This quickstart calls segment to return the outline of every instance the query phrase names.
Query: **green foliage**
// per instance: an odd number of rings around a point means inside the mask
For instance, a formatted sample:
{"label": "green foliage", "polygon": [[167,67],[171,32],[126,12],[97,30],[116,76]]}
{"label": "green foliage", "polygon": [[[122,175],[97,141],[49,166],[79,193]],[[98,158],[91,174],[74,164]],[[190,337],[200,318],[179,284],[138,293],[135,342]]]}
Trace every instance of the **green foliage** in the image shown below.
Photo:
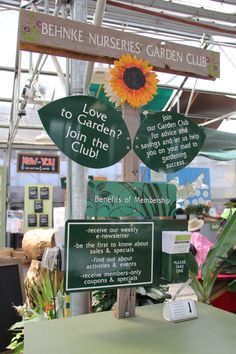
{"label": "green foliage", "polygon": [[15,307],[17,311],[22,318],[22,321],[16,323],[9,329],[14,335],[10,343],[6,349],[12,349],[14,354],[21,354],[24,349],[24,326],[25,322],[34,321],[57,318],[63,316],[64,302],[64,298],[62,290],[63,286],[62,280],[59,284],[58,282],[58,278],[56,270],[52,274],[48,271],[41,274],[40,290],[34,283],[28,294],[31,299],[31,304],[32,308],[25,307],[27,305]]}
{"label": "green foliage", "polygon": [[[197,272],[193,265],[194,263],[190,263],[190,276],[192,279],[192,286],[198,297],[199,301],[207,303],[211,303],[211,299],[212,291],[217,275],[223,272],[227,269],[234,271],[236,259],[235,253],[233,252],[233,248],[236,243],[236,213],[234,213],[222,232],[220,237],[216,243],[209,252],[202,267],[202,284],[197,278]],[[232,284],[231,287],[233,290],[236,284]]]}
{"label": "green foliage", "polygon": [[13,333],[13,337],[10,343],[6,348],[12,350],[14,354],[20,354],[23,352],[24,348],[24,324],[27,322],[34,322],[39,320],[41,316],[32,310],[29,310],[25,305],[23,306],[14,307],[21,317],[22,315],[22,321],[18,322],[17,322],[11,326],[9,330]]}
{"label": "green foliage", "polygon": [[14,350],[12,351],[16,354],[21,354],[24,349],[24,335],[23,322],[18,322],[15,324],[22,324],[22,328],[14,329],[13,330],[13,326],[9,329],[13,331],[14,335],[15,334],[10,343],[7,347],[7,349]]}
{"label": "green foliage", "polygon": [[167,293],[169,289],[167,285],[160,285],[159,287],[155,286],[149,287],[138,287],[136,290],[136,300],[137,306],[151,305],[152,304],[162,303],[167,299],[171,299],[171,295]]}
{"label": "green foliage", "polygon": [[228,287],[227,287],[229,291],[234,292],[236,292],[236,279],[234,280],[228,284]]}
{"label": "green foliage", "polygon": [[62,280],[59,285],[58,282],[57,271],[51,272],[47,271],[42,273],[41,277],[40,286],[40,290],[34,283],[31,289],[29,295],[33,303],[33,307],[36,312],[40,314],[44,313],[49,319],[53,319],[58,317],[59,313],[61,314],[61,310],[63,306],[64,301],[64,297],[60,296],[63,292],[63,284]]}
{"label": "green foliage", "polygon": [[208,205],[204,204],[189,204],[185,209],[185,214],[189,215],[190,214],[194,214],[199,215],[208,214],[210,207]]}
{"label": "green foliage", "polygon": [[108,290],[104,291],[100,290],[95,290],[97,291],[92,292],[92,311],[95,312],[99,312],[111,310],[116,302],[116,290]]}
{"label": "green foliage", "polygon": [[[168,294],[168,286],[164,285],[160,285],[159,287],[136,287],[136,305],[139,306],[160,303],[164,302],[166,298],[171,298],[170,294]],[[98,312],[111,310],[114,306],[116,302],[117,298],[117,292],[114,288],[114,290],[108,290],[104,291],[100,290],[94,291],[92,294],[92,312]]]}

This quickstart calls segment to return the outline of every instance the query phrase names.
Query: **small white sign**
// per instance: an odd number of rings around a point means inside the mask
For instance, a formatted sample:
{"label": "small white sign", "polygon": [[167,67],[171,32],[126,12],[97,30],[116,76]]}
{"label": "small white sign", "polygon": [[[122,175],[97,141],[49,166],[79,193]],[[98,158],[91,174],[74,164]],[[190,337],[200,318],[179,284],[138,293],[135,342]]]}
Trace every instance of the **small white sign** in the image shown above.
{"label": "small white sign", "polygon": [[189,251],[190,242],[191,238],[191,233],[187,231],[163,231],[162,234],[162,252],[164,252],[170,254],[188,253]]}
{"label": "small white sign", "polygon": [[195,303],[193,299],[188,299],[186,300],[182,300],[172,301],[164,303],[163,316],[166,320],[175,322],[189,320],[197,318]]}

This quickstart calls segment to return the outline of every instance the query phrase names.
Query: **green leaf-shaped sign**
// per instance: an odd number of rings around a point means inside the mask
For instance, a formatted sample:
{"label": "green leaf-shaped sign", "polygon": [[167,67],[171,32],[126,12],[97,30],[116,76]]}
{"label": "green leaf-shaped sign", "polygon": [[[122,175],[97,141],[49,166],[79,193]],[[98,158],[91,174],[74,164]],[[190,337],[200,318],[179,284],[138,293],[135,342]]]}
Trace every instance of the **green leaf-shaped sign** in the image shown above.
{"label": "green leaf-shaped sign", "polygon": [[205,135],[201,128],[196,125],[190,120],[184,116],[177,113],[165,112],[161,112],[152,115],[145,119],[138,130],[135,137],[133,147],[135,152],[145,165],[151,169],[157,171],[162,171],[166,173],[173,173],[183,168],[189,164],[199,152],[205,140]]}
{"label": "green leaf-shaped sign", "polygon": [[131,142],[128,130],[124,122],[119,113],[102,101],[88,96],[71,96],[54,101],[41,108],[38,112],[44,127],[51,139],[64,154],[74,161],[84,166],[94,168],[101,168],[113,165],[125,156],[131,148]]}

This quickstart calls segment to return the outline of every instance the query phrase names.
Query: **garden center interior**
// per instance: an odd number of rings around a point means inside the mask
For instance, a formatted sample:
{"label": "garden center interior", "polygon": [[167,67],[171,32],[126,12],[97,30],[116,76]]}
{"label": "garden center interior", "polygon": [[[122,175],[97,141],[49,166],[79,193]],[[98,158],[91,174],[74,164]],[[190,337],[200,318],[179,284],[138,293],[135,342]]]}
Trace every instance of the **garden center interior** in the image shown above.
{"label": "garden center interior", "polygon": [[[177,191],[175,213],[153,215],[158,219],[162,219],[161,231],[174,231],[177,226],[182,233],[188,228],[177,223],[168,229],[168,219],[177,219],[176,209],[186,210],[194,205],[206,205],[211,217],[220,216],[229,200],[236,197],[236,91],[235,87],[236,69],[235,59],[236,49],[236,0],[113,0],[0,0],[0,83],[0,246],[0,294],[3,290],[3,283],[7,278],[1,271],[5,265],[5,254],[10,248],[19,259],[25,276],[29,263],[22,261],[22,241],[26,232],[40,226],[43,230],[57,228],[57,244],[63,248],[65,219],[82,220],[88,217],[109,220],[105,214],[86,215],[87,191],[88,181],[102,189],[102,182],[138,182],[151,185],[156,184],[174,185]],[[124,178],[123,156],[104,164],[81,164],[67,153],[67,148],[60,148],[56,135],[59,130],[55,125],[55,135],[49,122],[52,111],[40,110],[64,99],[78,95],[105,102],[107,107],[111,107],[119,119],[125,114],[122,105],[116,104],[111,88],[107,85],[118,54],[112,54],[115,45],[110,33],[119,33],[130,38],[121,42],[120,55],[141,51],[137,44],[134,51],[132,38],[143,37],[144,44],[156,40],[162,47],[170,45],[172,50],[159,52],[153,46],[147,45],[149,57],[158,79],[157,90],[152,99],[134,110],[142,122],[159,113],[180,114],[205,133],[205,141],[192,158],[182,169],[167,171],[147,163],[139,156],[137,176],[128,175]],[[136,353],[152,353],[153,347],[145,349],[136,326],[140,325],[145,344],[155,341],[155,332],[150,326],[165,333],[159,343],[160,353],[172,353],[177,347],[177,353],[190,353],[190,339],[197,344],[197,337],[207,330],[203,324],[209,319],[209,326],[217,324],[215,331],[223,332],[222,345],[218,338],[210,351],[204,334],[201,353],[233,353],[236,341],[229,327],[235,325],[236,295],[230,295],[211,302],[225,312],[212,312],[207,308],[197,307],[197,320],[178,323],[179,340],[172,324],[156,322],[162,315],[159,309],[147,314],[144,310],[137,310],[134,323],[130,318],[120,321],[106,317],[94,317],[94,321],[80,319],[76,322],[68,322],[68,326],[47,323],[42,328],[26,326],[25,354],[50,353],[114,353],[134,353],[133,342]],[[103,35],[95,37],[90,29],[91,42],[104,49],[104,54],[81,52],[63,47],[51,46],[50,41],[63,35],[64,43],[74,40],[80,42],[78,29],[71,36],[58,25],[72,20],[106,29]],[[47,28],[49,43],[39,45],[29,38],[35,34],[37,42],[37,26],[46,33],[46,28],[42,24],[43,15],[58,18],[59,22]],[[181,46],[191,48],[189,59],[193,68],[191,73],[185,68],[159,64],[164,60],[183,61],[178,50]],[[205,51],[219,54],[219,61],[215,61],[208,77],[199,71],[205,60],[199,55]],[[203,233],[214,244],[218,242],[216,228],[220,225],[204,223]],[[36,158],[57,164],[52,168],[35,170],[29,166]],[[86,291],[70,314],[79,314],[90,296]],[[39,332],[42,340],[49,330],[53,338],[35,348],[33,343]],[[40,16],[31,34],[31,18],[24,20],[29,12]],[[34,193],[42,195],[37,211],[31,202]],[[83,328],[79,339],[72,329],[74,325]],[[82,352],[72,345],[81,340]],[[113,187],[108,191],[103,191],[106,203]],[[115,219],[129,220],[127,216],[115,215]],[[77,131],[77,141],[82,141],[84,135]],[[168,336],[173,336],[173,346],[168,343]],[[105,335],[99,327],[104,320]],[[39,225],[34,218],[38,212],[40,217]],[[182,343],[186,337],[190,338],[185,347]],[[8,349],[0,344],[0,353]],[[71,297],[71,303],[76,302],[74,293]],[[102,260],[92,261],[100,266]],[[112,325],[121,337],[111,330]],[[67,137],[72,135],[67,126]],[[104,144],[103,149],[105,154],[108,144]],[[122,149],[122,143],[113,149]],[[221,291],[225,277],[219,285]],[[120,302],[125,300],[119,293]],[[213,333],[208,335],[213,342]],[[29,28],[23,21],[29,21]],[[197,323],[192,329],[190,323]],[[191,353],[198,353],[191,347]],[[90,339],[89,328],[93,331]],[[112,338],[116,346],[112,348]],[[116,40],[116,49],[120,46]],[[0,312],[0,318],[6,314]],[[0,324],[0,342],[2,329]],[[227,347],[223,352],[223,343]]]}

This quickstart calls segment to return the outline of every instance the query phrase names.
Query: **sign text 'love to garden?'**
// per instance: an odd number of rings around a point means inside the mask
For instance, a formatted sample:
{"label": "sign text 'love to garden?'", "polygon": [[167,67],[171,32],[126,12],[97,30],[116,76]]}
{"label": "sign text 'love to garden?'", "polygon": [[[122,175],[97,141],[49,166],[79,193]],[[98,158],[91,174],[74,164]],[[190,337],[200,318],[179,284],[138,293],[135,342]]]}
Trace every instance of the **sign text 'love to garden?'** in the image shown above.
{"label": "sign text 'love to garden?'", "polygon": [[84,166],[94,168],[103,168],[114,164],[122,159],[132,147],[128,130],[120,114],[107,104],[97,99],[87,96],[71,96],[54,101],[41,108],[38,112],[45,129],[52,140],[64,154],[74,161]]}

